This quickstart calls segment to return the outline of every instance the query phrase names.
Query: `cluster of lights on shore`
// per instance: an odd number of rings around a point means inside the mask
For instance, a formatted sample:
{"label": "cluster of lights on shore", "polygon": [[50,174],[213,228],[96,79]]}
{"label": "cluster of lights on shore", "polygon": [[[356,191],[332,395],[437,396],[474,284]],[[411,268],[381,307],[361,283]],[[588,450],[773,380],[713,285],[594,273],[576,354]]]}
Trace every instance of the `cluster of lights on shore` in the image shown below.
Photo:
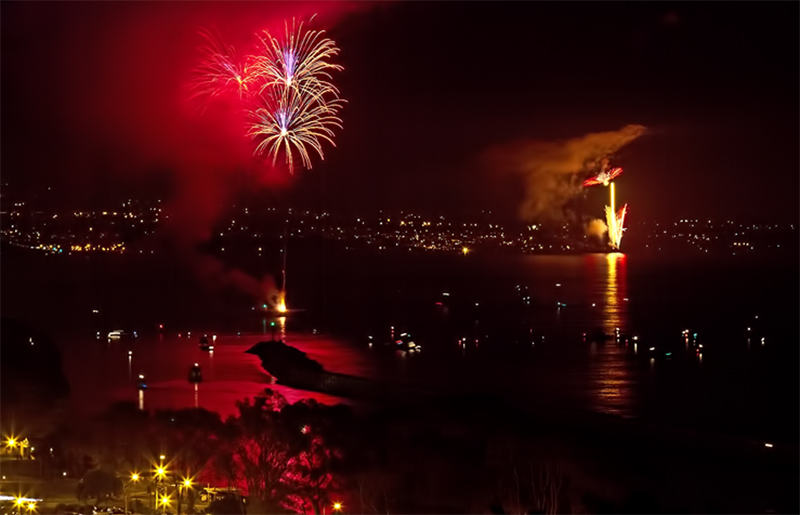
{"label": "cluster of lights on shore", "polygon": [[[37,503],[43,500],[22,495],[12,496],[0,495],[0,501],[13,501],[16,508],[25,510],[29,513],[35,512],[37,508]],[[164,463],[166,456],[162,454],[159,458],[159,462],[153,464],[153,480],[160,483],[166,481],[170,475],[170,471]],[[21,439],[17,436],[7,436],[5,440],[5,448],[7,452],[12,452],[19,446],[20,452],[29,445],[27,439]],[[137,484],[144,477],[138,472],[132,472],[127,481],[123,483],[123,487],[125,502],[125,513],[128,513],[128,488],[133,484]],[[172,503],[171,495],[165,494],[156,499],[156,503],[162,510],[166,510]],[[189,489],[194,486],[193,477],[184,477],[174,484],[182,489]],[[332,504],[333,512],[342,512],[343,506],[342,502],[337,501]],[[66,471],[62,474],[66,477]],[[2,476],[3,481],[7,478]]]}

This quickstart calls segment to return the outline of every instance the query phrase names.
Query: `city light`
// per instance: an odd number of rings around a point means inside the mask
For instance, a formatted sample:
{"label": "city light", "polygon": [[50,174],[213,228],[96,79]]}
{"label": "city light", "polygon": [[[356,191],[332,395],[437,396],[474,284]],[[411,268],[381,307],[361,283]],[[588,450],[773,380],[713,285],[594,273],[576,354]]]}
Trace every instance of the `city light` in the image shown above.
{"label": "city light", "polygon": [[338,512],[342,510],[343,506],[341,502],[334,502],[333,506],[333,510]]}

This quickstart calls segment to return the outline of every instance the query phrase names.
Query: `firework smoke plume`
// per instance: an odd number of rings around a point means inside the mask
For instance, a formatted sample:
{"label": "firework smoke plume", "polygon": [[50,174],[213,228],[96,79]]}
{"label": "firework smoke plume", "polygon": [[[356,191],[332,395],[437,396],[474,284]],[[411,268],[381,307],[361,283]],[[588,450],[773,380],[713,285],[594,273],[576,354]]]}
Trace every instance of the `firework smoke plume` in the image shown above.
{"label": "firework smoke plume", "polygon": [[608,158],[620,149],[640,136],[646,129],[640,125],[627,125],[619,130],[588,134],[582,137],[552,142],[522,140],[489,148],[485,155],[486,161],[493,172],[509,172],[521,174],[525,182],[525,196],[519,210],[520,217],[527,221],[564,218],[564,206],[573,197],[581,191],[583,179],[601,172],[608,164]]}
{"label": "firework smoke plume", "polygon": [[588,236],[592,236],[596,237],[601,240],[602,240],[608,229],[607,225],[603,220],[599,219],[594,219],[585,224],[585,234]]}

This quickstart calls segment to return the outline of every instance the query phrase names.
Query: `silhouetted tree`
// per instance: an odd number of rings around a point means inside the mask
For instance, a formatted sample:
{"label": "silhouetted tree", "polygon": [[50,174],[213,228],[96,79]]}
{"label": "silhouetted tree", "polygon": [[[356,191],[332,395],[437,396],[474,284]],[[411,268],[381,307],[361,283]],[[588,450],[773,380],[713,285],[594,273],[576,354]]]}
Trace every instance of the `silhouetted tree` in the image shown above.
{"label": "silhouetted tree", "polygon": [[[220,447],[220,442],[224,435],[223,426],[220,416],[216,413],[201,409],[192,408],[175,411],[160,412],[156,414],[159,429],[166,452],[170,455],[171,467],[175,474],[188,478],[199,479],[203,474],[212,457],[217,453]],[[193,511],[195,498],[194,491],[183,489],[182,491],[187,501],[189,511]]]}
{"label": "silhouetted tree", "polygon": [[228,430],[226,441],[227,449],[222,452],[231,454],[232,459],[225,464],[228,474],[244,483],[252,509],[260,513],[277,513],[289,493],[284,480],[290,468],[290,463],[302,450],[302,435],[297,427],[291,428],[287,426],[285,417],[280,417],[280,410],[287,405],[285,399],[278,394],[268,390],[265,396],[237,403],[239,416],[230,418],[226,423]]}
{"label": "silhouetted tree", "polygon": [[76,495],[79,501],[85,502],[85,501],[94,497],[99,505],[107,497],[120,495],[123,490],[122,481],[114,474],[105,470],[99,469],[94,469],[86,473],[78,485]]}
{"label": "silhouetted tree", "polygon": [[338,488],[345,441],[340,435],[347,433],[337,422],[346,421],[350,415],[349,411],[325,406],[312,401],[301,401],[290,406],[282,396],[267,389],[264,396],[238,403],[239,416],[229,418],[225,425],[217,456],[214,462],[217,472],[246,488],[252,511],[273,513],[287,508],[302,512],[310,508],[316,513],[321,513],[321,508],[330,501],[329,491]]}

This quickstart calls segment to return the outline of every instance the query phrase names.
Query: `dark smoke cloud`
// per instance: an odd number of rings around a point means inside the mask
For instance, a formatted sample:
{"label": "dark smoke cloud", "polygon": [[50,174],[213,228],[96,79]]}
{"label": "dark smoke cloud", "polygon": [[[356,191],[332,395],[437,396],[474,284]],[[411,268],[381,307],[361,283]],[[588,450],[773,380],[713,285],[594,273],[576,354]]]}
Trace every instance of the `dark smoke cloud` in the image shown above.
{"label": "dark smoke cloud", "polygon": [[564,218],[564,208],[567,202],[581,191],[583,180],[608,166],[608,159],[621,148],[639,137],[646,129],[640,125],[628,125],[617,131],[591,133],[579,138],[549,142],[522,140],[490,148],[484,155],[485,161],[492,173],[515,173],[521,175],[525,183],[525,197],[519,209],[520,217],[527,221],[554,219],[559,220]]}

